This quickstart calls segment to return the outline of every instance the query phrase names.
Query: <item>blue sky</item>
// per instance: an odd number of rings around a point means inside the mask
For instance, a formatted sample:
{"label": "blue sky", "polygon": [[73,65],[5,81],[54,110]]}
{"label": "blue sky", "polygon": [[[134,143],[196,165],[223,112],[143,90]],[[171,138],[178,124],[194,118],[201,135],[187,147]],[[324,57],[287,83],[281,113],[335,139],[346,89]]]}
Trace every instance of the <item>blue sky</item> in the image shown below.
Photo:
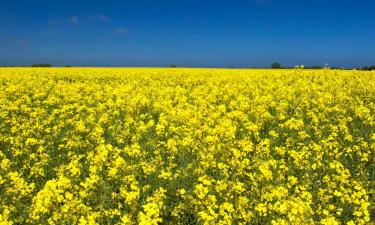
{"label": "blue sky", "polygon": [[265,0],[211,1],[207,0],[153,1],[144,0],[132,1],[106,0],[76,1],[37,0],[33,1],[0,0],[0,65],[29,65],[33,63],[50,63],[54,65],[97,66],[167,66],[171,65],[201,67],[254,67],[267,66],[276,61],[288,66],[301,65],[323,65],[327,63],[332,66],[362,66],[375,64],[375,1],[324,0],[295,1]]}

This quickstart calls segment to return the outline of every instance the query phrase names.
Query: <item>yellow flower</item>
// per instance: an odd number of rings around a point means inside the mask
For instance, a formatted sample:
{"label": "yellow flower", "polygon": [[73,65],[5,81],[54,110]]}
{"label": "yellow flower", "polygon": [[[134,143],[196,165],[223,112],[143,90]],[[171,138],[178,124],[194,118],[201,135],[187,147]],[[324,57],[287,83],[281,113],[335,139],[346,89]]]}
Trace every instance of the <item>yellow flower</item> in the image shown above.
{"label": "yellow flower", "polygon": [[374,208],[372,204],[375,184],[372,177],[375,146],[375,104],[375,72],[348,70],[304,70],[300,65],[297,69],[267,70],[260,69],[156,68],[0,68],[0,224],[105,224],[109,223],[130,224],[244,224],[253,223],[276,224],[371,224]]}

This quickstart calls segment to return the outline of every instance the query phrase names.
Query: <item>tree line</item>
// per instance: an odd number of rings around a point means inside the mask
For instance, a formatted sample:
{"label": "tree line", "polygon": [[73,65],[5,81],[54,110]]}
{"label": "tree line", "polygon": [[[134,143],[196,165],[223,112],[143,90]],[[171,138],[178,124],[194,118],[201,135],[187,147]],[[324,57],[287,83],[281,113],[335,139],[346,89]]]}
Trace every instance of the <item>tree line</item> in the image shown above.
{"label": "tree line", "polygon": [[[275,62],[271,64],[269,68],[276,69],[292,69],[296,68],[301,69],[319,69],[328,68],[328,66],[329,65],[322,66],[318,65],[314,65],[310,66],[300,65],[293,67],[286,67],[282,65],[282,64],[278,62]],[[370,65],[372,66],[358,67],[353,68],[339,67],[329,67],[331,69],[355,69],[359,70],[370,71],[375,70],[375,65]],[[30,65],[32,67],[52,67],[54,66],[48,63],[39,63]],[[20,66],[8,65],[0,65],[0,67],[20,67]],[[172,68],[177,68],[177,65],[173,64],[169,66]],[[268,68],[266,67],[248,67],[251,68]],[[73,66],[67,65],[62,66],[65,67],[71,67]],[[227,68],[233,69],[236,67],[229,67]],[[21,66],[22,67],[28,67],[26,66]]]}
{"label": "tree line", "polygon": [[306,69],[321,69],[325,68],[336,69],[353,69],[369,71],[375,70],[375,65],[362,67],[349,68],[343,67],[328,67],[328,65],[323,66],[315,65],[310,66],[300,65],[293,67],[283,67],[280,63],[276,62],[271,64],[270,68],[275,69],[289,69],[293,68]]}

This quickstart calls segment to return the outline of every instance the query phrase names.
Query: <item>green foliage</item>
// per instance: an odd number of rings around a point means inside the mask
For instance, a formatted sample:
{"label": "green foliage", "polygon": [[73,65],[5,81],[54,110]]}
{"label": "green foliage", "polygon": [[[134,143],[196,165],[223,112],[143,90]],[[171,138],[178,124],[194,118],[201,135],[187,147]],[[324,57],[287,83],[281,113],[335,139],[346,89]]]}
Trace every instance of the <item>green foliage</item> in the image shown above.
{"label": "green foliage", "polygon": [[371,65],[373,66],[363,67],[359,68],[362,70],[365,70],[370,71],[375,70],[375,65]]}
{"label": "green foliage", "polygon": [[40,64],[32,64],[31,67],[52,67],[52,65],[47,63],[44,63]]}
{"label": "green foliage", "polygon": [[277,62],[275,62],[271,64],[271,68],[275,69],[279,69],[282,68],[281,64]]}
{"label": "green foliage", "polygon": [[305,69],[322,69],[322,67],[318,65],[315,65],[311,66],[306,66]]}

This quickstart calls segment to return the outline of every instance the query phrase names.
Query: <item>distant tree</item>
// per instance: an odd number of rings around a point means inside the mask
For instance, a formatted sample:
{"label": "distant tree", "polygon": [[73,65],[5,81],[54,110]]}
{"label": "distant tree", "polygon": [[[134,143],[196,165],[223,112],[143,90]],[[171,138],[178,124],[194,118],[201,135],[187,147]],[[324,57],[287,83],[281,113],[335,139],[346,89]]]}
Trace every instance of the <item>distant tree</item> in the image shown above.
{"label": "distant tree", "polygon": [[314,66],[307,67],[305,68],[312,69],[322,69],[322,67],[318,65],[312,65]]}
{"label": "distant tree", "polygon": [[277,62],[271,64],[271,68],[275,69],[279,69],[282,68],[281,64]]}
{"label": "distant tree", "polygon": [[177,68],[177,66],[173,64],[169,67],[173,68]]}
{"label": "distant tree", "polygon": [[360,70],[370,71],[375,70],[375,65],[370,66],[362,67],[361,66]]}
{"label": "distant tree", "polygon": [[43,63],[41,64],[32,64],[31,67],[52,67],[52,65],[51,64]]}
{"label": "distant tree", "polygon": [[64,65],[64,67],[73,67],[70,65]]}

